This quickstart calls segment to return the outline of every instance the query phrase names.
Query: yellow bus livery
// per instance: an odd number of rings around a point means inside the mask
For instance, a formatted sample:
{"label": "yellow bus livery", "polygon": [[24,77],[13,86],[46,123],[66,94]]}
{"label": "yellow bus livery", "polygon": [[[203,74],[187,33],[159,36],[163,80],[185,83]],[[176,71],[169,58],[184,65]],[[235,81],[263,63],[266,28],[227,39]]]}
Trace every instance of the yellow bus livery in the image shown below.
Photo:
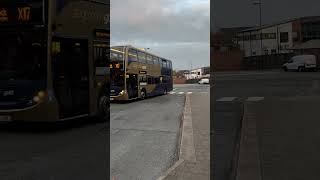
{"label": "yellow bus livery", "polygon": [[114,100],[118,101],[138,99],[139,98],[143,99],[146,97],[154,96],[168,93],[173,90],[172,67],[172,61],[169,60],[150,53],[141,49],[130,46],[117,46],[111,47],[110,56],[110,100]]}

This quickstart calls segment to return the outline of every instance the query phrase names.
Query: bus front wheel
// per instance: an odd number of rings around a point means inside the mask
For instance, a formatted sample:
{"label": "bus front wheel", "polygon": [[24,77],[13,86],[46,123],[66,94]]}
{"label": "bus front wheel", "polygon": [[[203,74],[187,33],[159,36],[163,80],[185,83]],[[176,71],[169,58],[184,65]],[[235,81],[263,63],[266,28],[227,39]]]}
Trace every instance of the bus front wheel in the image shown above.
{"label": "bus front wheel", "polygon": [[143,88],[143,90],[141,90],[140,95],[141,99],[145,99],[146,95],[146,92]]}
{"label": "bus front wheel", "polygon": [[109,118],[109,101],[107,96],[102,96],[99,98],[98,111],[98,121],[101,122],[107,122]]}

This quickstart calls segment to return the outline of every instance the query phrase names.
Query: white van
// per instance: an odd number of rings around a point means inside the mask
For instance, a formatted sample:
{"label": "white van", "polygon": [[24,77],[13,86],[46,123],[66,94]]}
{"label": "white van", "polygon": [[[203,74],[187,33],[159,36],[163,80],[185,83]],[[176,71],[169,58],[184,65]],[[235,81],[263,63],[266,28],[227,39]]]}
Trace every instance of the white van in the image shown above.
{"label": "white van", "polygon": [[200,84],[209,84],[209,78],[204,78],[200,79],[201,80],[197,83]]}
{"label": "white van", "polygon": [[311,70],[316,71],[317,69],[316,56],[314,55],[299,55],[291,58],[287,63],[283,64],[283,68],[285,71],[290,70],[295,70],[300,72],[306,70]]}

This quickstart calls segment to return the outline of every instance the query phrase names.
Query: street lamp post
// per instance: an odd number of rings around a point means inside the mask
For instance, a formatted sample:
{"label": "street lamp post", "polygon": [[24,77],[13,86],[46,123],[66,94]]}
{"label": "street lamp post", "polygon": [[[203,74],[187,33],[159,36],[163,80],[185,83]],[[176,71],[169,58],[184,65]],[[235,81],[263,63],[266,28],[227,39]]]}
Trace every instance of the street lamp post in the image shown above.
{"label": "street lamp post", "polygon": [[254,1],[253,4],[255,5],[259,5],[259,20],[260,36],[260,47],[261,55],[260,53],[261,61],[262,62],[263,45],[262,38],[262,0],[257,0],[259,1]]}

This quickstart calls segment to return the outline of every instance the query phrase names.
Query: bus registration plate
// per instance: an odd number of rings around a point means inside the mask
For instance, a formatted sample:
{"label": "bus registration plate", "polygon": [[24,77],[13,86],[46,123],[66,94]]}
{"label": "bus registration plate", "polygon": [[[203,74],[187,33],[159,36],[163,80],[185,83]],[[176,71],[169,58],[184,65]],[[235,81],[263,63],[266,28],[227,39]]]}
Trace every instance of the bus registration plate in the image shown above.
{"label": "bus registration plate", "polygon": [[0,116],[0,122],[4,122],[11,121],[11,116]]}

